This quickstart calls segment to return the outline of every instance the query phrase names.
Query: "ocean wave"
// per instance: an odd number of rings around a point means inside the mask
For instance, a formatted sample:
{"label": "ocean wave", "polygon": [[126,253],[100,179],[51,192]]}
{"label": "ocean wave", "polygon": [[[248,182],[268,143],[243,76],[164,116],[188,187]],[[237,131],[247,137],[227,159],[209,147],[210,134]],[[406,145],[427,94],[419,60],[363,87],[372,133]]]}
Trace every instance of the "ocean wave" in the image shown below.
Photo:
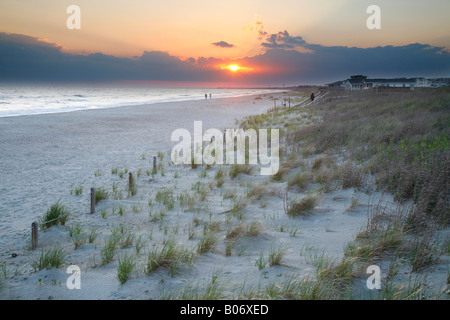
{"label": "ocean wave", "polygon": [[[0,105],[12,105],[4,108],[0,107],[0,117],[65,112],[80,110],[106,108],[112,108],[126,106],[144,105],[157,103],[196,100],[201,100],[205,99],[205,93],[212,94],[212,98],[236,97],[269,92],[269,89],[208,89],[186,88],[144,88],[140,87],[112,88],[88,87],[90,88],[70,87],[14,87],[10,88],[0,88],[0,97],[4,97],[9,102],[4,101],[0,101]],[[270,90],[271,93],[277,90]]]}

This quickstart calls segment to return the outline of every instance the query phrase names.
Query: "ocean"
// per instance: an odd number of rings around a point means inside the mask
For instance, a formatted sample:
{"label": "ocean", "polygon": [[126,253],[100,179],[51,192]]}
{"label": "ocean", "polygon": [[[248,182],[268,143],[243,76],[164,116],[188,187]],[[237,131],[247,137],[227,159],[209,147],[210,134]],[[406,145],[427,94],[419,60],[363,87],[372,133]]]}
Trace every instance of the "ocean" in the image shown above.
{"label": "ocean", "polygon": [[0,85],[0,117],[6,117],[38,114],[68,112],[79,110],[106,108],[134,105],[153,104],[151,103],[206,99],[204,98],[207,93],[209,99],[211,93],[212,98],[234,97],[272,92],[276,92],[280,90],[260,89],[224,89],[175,88],[133,87],[128,87],[78,86],[43,86],[39,85],[33,86]]}

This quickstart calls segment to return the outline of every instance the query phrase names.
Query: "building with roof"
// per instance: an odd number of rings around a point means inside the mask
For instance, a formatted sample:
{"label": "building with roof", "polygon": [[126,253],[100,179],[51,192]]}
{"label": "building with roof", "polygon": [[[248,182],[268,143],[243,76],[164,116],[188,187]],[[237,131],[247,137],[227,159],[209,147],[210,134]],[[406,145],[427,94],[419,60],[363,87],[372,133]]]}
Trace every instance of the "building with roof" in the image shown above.
{"label": "building with roof", "polygon": [[[427,79],[423,78],[398,78],[386,79],[382,78],[378,79],[368,79],[367,76],[361,75],[354,75],[348,79],[343,81],[341,87],[342,87],[349,91],[360,90],[382,87],[389,88],[408,88],[413,91],[417,87],[431,87],[431,81]],[[327,85],[329,86],[335,84],[335,83]]]}

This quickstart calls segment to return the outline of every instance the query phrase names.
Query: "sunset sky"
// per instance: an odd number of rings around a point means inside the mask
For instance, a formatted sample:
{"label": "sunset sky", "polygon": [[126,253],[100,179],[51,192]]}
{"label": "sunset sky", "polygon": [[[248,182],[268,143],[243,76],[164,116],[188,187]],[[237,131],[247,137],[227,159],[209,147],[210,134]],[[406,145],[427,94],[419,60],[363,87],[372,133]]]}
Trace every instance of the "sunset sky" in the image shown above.
{"label": "sunset sky", "polygon": [[[242,0],[238,1],[174,0],[157,1],[141,0],[89,0],[66,1],[62,0],[0,0],[0,81],[96,81],[123,80],[175,81],[227,83],[239,85],[272,85],[319,84],[344,78],[354,73],[363,73],[372,76],[410,76],[443,77],[450,75],[450,25],[448,17],[450,0],[413,1],[401,0],[283,0]],[[381,9],[381,30],[370,30],[366,27],[367,7],[376,3]],[[69,30],[66,26],[67,6],[77,4],[81,10],[81,30]]]}

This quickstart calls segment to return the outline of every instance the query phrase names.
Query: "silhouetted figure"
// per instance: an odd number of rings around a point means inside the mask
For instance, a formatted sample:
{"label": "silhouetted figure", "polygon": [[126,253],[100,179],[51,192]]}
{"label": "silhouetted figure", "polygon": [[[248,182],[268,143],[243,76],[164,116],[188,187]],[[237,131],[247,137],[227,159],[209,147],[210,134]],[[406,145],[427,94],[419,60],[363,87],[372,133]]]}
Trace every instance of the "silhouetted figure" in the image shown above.
{"label": "silhouetted figure", "polygon": [[207,99],[207,94],[205,92],[205,99]]}
{"label": "silhouetted figure", "polygon": [[209,96],[211,100],[212,98],[212,94],[210,92]]}
{"label": "silhouetted figure", "polygon": [[311,101],[314,101],[315,95],[314,97],[314,93],[312,93],[310,97]]}

